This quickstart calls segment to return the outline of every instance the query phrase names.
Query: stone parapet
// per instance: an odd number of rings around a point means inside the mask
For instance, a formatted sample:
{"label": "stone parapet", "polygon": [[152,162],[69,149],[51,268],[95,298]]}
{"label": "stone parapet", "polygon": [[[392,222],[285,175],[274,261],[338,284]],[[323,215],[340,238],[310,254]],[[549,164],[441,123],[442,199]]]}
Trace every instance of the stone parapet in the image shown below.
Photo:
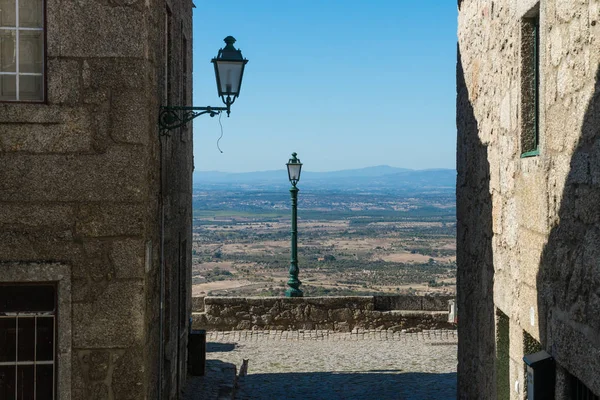
{"label": "stone parapet", "polygon": [[[356,329],[371,329],[399,331],[413,329],[430,329],[453,328],[452,324],[448,323],[448,309],[447,302],[450,298],[437,298],[425,296],[390,296],[388,300],[382,300],[380,296],[354,297],[317,297],[295,298],[265,297],[242,298],[238,297],[210,297],[194,299],[193,328],[221,331],[242,330],[289,330],[308,329],[327,330],[339,332],[349,332]],[[397,309],[404,306],[407,309]]]}

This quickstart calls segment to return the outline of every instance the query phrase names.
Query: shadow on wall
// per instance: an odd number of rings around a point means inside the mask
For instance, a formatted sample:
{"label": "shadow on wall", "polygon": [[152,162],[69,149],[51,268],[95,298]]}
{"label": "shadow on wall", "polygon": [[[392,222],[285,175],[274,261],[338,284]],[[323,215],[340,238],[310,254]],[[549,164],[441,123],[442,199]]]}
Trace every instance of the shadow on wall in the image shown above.
{"label": "shadow on wall", "polygon": [[[594,92],[587,106],[578,143],[572,156],[558,212],[558,224],[552,227],[548,241],[543,251],[537,278],[540,334],[543,347],[550,352],[561,366],[567,369],[596,393],[600,395],[600,65],[597,71]],[[559,367],[556,379],[566,379]],[[550,197],[550,209],[559,199]],[[569,397],[565,392],[557,395]]]}
{"label": "shadow on wall", "polygon": [[331,400],[367,400],[400,399],[423,400],[429,399],[444,400],[455,399],[456,391],[456,373],[435,374],[421,373],[362,373],[308,372],[302,373],[250,374],[240,379],[238,392],[242,398],[257,400],[317,398]]}
{"label": "shadow on wall", "polygon": [[[490,174],[487,146],[480,141],[478,122],[475,116],[464,74],[461,53],[458,47],[457,74],[457,240],[457,266],[458,338],[458,399],[495,399],[494,359],[495,355],[495,326],[493,294],[494,272],[492,246],[492,202],[489,188]],[[471,72],[475,75],[477,66],[473,65]]]}

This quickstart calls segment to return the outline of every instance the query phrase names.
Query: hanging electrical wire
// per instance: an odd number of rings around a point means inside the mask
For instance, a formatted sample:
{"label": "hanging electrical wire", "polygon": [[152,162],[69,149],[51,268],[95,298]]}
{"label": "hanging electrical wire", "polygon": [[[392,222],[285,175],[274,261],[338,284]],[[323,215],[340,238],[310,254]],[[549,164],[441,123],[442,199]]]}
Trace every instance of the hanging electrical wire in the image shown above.
{"label": "hanging electrical wire", "polygon": [[222,153],[223,153],[219,145],[219,143],[223,136],[223,127],[221,121],[221,119],[222,113],[219,113],[219,122],[221,133],[221,134],[218,140],[217,141],[217,147],[221,154]]}

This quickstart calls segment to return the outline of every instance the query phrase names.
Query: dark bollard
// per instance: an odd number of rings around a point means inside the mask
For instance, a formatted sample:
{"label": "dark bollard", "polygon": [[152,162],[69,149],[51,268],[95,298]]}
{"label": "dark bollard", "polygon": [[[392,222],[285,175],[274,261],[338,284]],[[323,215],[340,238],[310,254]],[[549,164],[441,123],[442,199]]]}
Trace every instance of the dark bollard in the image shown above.
{"label": "dark bollard", "polygon": [[206,352],[206,330],[191,330],[190,332],[188,346],[188,353],[191,375],[196,376],[205,376]]}

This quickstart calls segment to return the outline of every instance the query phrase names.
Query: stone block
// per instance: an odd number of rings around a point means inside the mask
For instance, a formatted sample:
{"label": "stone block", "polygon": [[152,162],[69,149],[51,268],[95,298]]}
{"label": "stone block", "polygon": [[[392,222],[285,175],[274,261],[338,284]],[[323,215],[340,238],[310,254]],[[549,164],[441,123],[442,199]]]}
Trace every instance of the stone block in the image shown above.
{"label": "stone block", "polygon": [[518,323],[533,337],[540,342],[540,336],[539,332],[540,326],[540,316],[538,308],[539,299],[536,287],[533,287],[525,284],[521,284],[518,289],[517,298],[513,304],[513,315],[517,316]]}
{"label": "stone block", "polygon": [[70,385],[71,399],[74,400],[88,400],[86,389],[86,380],[84,376],[84,370],[82,362],[76,351],[74,351],[74,357],[72,357],[72,361]]}
{"label": "stone block", "polygon": [[124,278],[143,278],[145,274],[144,272],[145,256],[145,241],[141,239],[123,239],[113,241],[111,246],[110,259],[115,270],[117,279]]}
{"label": "stone block", "polygon": [[144,149],[136,147],[112,147],[104,154],[92,154],[79,156],[47,154],[41,155],[5,154],[0,160],[0,201],[22,202],[41,201],[100,201],[109,202],[123,201],[127,202],[147,200],[147,186],[146,155]]}
{"label": "stone block", "polygon": [[595,393],[600,393],[600,375],[596,372],[600,370],[600,345],[599,347],[596,333],[572,321],[568,313],[556,310],[552,314],[552,318],[550,322],[551,327],[551,337],[549,346],[552,348],[552,354],[557,363],[579,378],[583,383]]}
{"label": "stone block", "polygon": [[192,312],[196,312],[196,313],[200,312],[204,312],[204,297],[194,297],[196,296],[192,297]]}
{"label": "stone block", "polygon": [[353,315],[351,311],[345,308],[341,308],[343,309],[339,309],[331,310],[329,312],[330,318],[331,320],[336,322],[336,323],[352,321]]}
{"label": "stone block", "polygon": [[51,58],[47,60],[47,71],[48,89],[47,96],[49,104],[79,104],[81,101],[82,88],[81,87],[81,62],[78,60]]}
{"label": "stone block", "polygon": [[527,284],[534,287],[538,278],[538,273],[540,269],[541,258],[547,241],[547,236],[543,235],[523,229],[519,231],[520,252],[518,254],[518,278],[520,282]]}
{"label": "stone block", "polygon": [[70,257],[81,257],[81,248],[72,241],[71,231],[62,231],[54,232],[42,229],[38,230],[34,230],[21,228],[4,228],[0,233],[0,260],[18,260],[41,261],[56,259],[60,259],[64,260]]}
{"label": "stone block", "polygon": [[[225,317],[230,317],[235,315],[235,312],[233,307],[222,307],[220,311],[220,316]],[[212,308],[211,309],[212,311]]]}
{"label": "stone block", "polygon": [[101,382],[94,382],[86,385],[86,399],[93,400],[109,400],[111,392],[109,387],[107,383]]}
{"label": "stone block", "polygon": [[143,283],[139,281],[114,281],[109,283],[104,291],[98,295],[95,301],[87,303],[74,303],[72,308],[73,332],[73,346],[78,348],[127,347],[142,344],[144,336],[144,296]]}
{"label": "stone block", "polygon": [[249,330],[252,328],[252,324],[248,320],[238,321],[236,328],[238,330]]}
{"label": "stone block", "polygon": [[26,113],[27,108],[17,111],[13,114],[5,114],[0,117],[0,152],[13,153],[64,153],[91,152],[93,137],[96,130],[93,115],[90,110],[80,107],[46,110],[46,113],[37,111],[38,118],[49,117],[44,123],[38,123]]}
{"label": "stone block", "polygon": [[75,207],[71,205],[55,204],[38,204],[16,203],[3,203],[0,207],[0,226],[7,227],[15,227],[17,226],[28,229],[42,229],[50,231],[63,231],[72,229],[75,212]]}
{"label": "stone block", "polygon": [[76,216],[76,235],[80,237],[108,237],[131,236],[141,236],[144,232],[144,225],[145,209],[143,205],[135,204],[112,204],[92,204],[80,206],[79,210]]}
{"label": "stone block", "polygon": [[455,298],[451,296],[422,296],[422,310],[427,311],[448,311],[448,302]]}
{"label": "stone block", "polygon": [[328,311],[320,308],[314,307],[309,308],[308,312],[308,316],[311,320],[316,322],[320,322],[324,321],[328,319]]}
{"label": "stone block", "polygon": [[600,223],[600,211],[597,205],[600,204],[600,187],[596,186],[581,185],[576,188],[575,193],[575,208],[574,217],[580,219],[583,223],[590,224],[596,224]]}
{"label": "stone block", "polygon": [[526,390],[526,382],[525,377],[522,356],[521,359],[516,361],[513,358],[509,359],[509,373],[510,395],[510,400],[523,400],[523,394]]}
{"label": "stone block", "polygon": [[147,39],[146,25],[144,14],[137,10],[129,8],[125,13],[122,7],[115,7],[107,3],[90,0],[68,2],[61,5],[57,20],[59,26],[57,31],[50,31],[49,36],[54,36],[51,32],[60,32],[61,39],[59,49],[50,46],[49,50],[58,50],[60,54],[49,54],[49,56],[74,57],[122,57],[145,58],[145,43]]}
{"label": "stone block", "polygon": [[88,370],[88,377],[90,381],[104,381],[107,377],[110,364],[111,355],[109,351],[95,350],[89,352],[89,354],[83,359],[87,358]]}
{"label": "stone block", "polygon": [[146,88],[148,75],[153,71],[154,66],[150,64],[147,60],[141,59],[123,58],[125,59],[88,58],[83,61],[82,70],[82,77],[83,85],[85,90],[84,97],[89,98],[99,90],[104,93],[110,93],[101,89],[110,89],[110,92],[125,90],[129,92],[137,91],[141,91]]}
{"label": "stone block", "polygon": [[516,199],[517,215],[519,225],[539,233],[547,234],[548,230],[548,202],[546,180],[542,172],[538,170],[535,172],[529,172],[523,173],[517,183]]}
{"label": "stone block", "polygon": [[114,360],[114,368],[112,376],[111,386],[115,400],[132,400],[144,398],[145,364],[143,348],[139,347],[133,347],[126,350]]}
{"label": "stone block", "polygon": [[192,313],[192,329],[206,329],[208,325],[208,322],[207,317],[205,313]]}
{"label": "stone block", "polygon": [[[156,120],[155,116],[148,112],[150,105],[146,100],[145,93],[140,90],[120,90],[112,93],[111,102],[110,125],[110,136],[115,142],[120,143],[148,144],[151,135],[157,135],[159,131],[155,128]],[[151,129],[151,123],[153,124]]]}
{"label": "stone block", "polygon": [[517,288],[517,282],[508,270],[505,269],[496,271],[494,277],[494,289],[493,287],[494,304],[509,316],[509,310],[512,310],[512,305],[515,300],[515,291]]}
{"label": "stone block", "polygon": [[522,358],[524,353],[523,339],[524,341],[523,329],[516,320],[510,318],[509,323],[509,355],[512,361],[522,364],[523,366],[523,362]]}

